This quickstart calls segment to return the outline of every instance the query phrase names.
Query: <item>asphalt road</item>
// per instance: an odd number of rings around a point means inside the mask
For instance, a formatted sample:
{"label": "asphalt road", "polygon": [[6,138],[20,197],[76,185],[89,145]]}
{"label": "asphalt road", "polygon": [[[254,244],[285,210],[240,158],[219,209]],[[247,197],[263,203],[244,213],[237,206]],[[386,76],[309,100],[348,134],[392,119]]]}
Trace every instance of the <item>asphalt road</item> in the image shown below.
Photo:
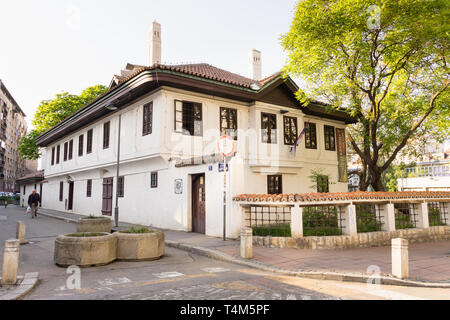
{"label": "asphalt road", "polygon": [[[429,289],[388,286],[373,287],[365,284],[307,279],[277,275],[211,259],[172,248],[166,248],[166,254],[160,260],[143,262],[115,262],[106,266],[79,269],[80,275],[80,286],[74,289],[73,275],[65,268],[60,268],[53,263],[54,241],[57,235],[74,232],[76,228],[75,224],[43,216],[33,219],[25,214],[25,209],[10,205],[6,208],[0,207],[0,249],[3,253],[4,241],[15,236],[17,221],[25,221],[29,243],[20,247],[20,257],[19,274],[38,271],[40,280],[38,286],[23,299],[30,300],[109,300],[173,300],[287,300],[375,299],[450,299],[450,289]],[[3,258],[1,253],[0,264]]]}

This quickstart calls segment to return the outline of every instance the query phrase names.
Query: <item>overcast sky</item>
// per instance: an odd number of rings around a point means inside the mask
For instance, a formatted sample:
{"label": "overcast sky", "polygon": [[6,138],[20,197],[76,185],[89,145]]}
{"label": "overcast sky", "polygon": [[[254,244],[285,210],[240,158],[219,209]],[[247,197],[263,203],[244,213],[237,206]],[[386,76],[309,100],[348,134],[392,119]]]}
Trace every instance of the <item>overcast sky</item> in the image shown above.
{"label": "overcast sky", "polygon": [[130,0],[126,1],[114,0],[79,1],[45,0],[35,1],[13,0],[0,0],[0,78],[27,115],[29,124],[41,100],[50,99],[62,91],[78,94],[86,87],[97,84],[108,85],[114,73],[118,73],[127,63],[148,64],[148,28],[155,19],[162,25],[162,63],[205,62],[249,77],[248,52],[254,47],[262,52],[263,77],[281,69],[286,58],[280,44],[280,35],[287,32],[293,17],[296,0],[269,1],[247,0]]}

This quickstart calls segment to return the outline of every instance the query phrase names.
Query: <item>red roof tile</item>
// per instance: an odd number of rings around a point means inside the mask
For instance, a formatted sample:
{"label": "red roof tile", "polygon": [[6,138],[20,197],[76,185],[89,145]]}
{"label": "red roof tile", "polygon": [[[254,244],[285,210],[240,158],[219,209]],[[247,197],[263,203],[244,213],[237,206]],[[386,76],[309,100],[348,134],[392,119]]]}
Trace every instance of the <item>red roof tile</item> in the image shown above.
{"label": "red roof tile", "polygon": [[355,192],[331,193],[313,193],[291,194],[272,195],[268,194],[242,194],[233,198],[234,201],[251,202],[284,202],[288,201],[293,202],[316,202],[325,201],[366,200],[382,200],[405,199],[436,199],[443,198],[450,199],[450,192],[446,191],[419,191],[397,192],[362,192],[359,191]]}

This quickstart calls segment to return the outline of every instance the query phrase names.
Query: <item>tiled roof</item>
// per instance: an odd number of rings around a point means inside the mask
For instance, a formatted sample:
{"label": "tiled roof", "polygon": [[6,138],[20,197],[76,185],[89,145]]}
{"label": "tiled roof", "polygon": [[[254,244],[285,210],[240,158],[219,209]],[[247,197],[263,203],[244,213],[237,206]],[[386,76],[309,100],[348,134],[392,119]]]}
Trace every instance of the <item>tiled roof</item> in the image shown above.
{"label": "tiled roof", "polygon": [[205,63],[201,63],[197,64],[190,64],[170,65],[156,64],[150,67],[133,65],[128,65],[134,67],[132,73],[126,77],[121,78],[119,84],[120,84],[129,80],[145,70],[150,70],[159,69],[173,71],[208,79],[243,87],[248,88],[253,84],[256,84],[261,87],[267,83],[281,75],[281,71],[258,81],[221,69]]}
{"label": "tiled roof", "polygon": [[333,193],[313,193],[291,194],[281,194],[277,195],[263,194],[242,194],[233,198],[234,201],[249,202],[320,202],[355,200],[385,200],[408,199],[428,199],[426,198],[434,199],[443,198],[450,199],[450,192],[446,191],[410,191],[408,192],[355,192]]}
{"label": "tiled roof", "polygon": [[17,180],[18,181],[30,179],[39,179],[44,178],[44,172],[42,171],[37,171],[25,175],[15,180]]}

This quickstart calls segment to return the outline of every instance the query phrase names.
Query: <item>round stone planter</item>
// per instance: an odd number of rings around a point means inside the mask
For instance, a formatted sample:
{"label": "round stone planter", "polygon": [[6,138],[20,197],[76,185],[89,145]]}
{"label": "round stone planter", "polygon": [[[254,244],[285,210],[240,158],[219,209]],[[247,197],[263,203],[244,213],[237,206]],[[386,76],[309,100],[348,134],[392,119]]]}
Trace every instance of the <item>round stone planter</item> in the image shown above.
{"label": "round stone planter", "polygon": [[144,233],[134,233],[118,232],[114,233],[117,238],[117,260],[131,261],[154,260],[158,259],[164,255],[165,243],[164,233],[157,230],[150,230],[150,232]]}
{"label": "round stone planter", "polygon": [[74,233],[76,234],[59,235],[55,241],[54,256],[54,261],[58,266],[65,267],[75,265],[82,267],[87,267],[105,265],[110,263],[116,260],[117,250],[117,238],[114,234],[106,233],[85,233],[86,236],[75,236],[81,233]]}
{"label": "round stone planter", "polygon": [[77,232],[105,232],[110,233],[111,231],[111,226],[112,222],[110,218],[108,217],[97,217],[93,218],[82,218],[78,220],[77,225]]}

